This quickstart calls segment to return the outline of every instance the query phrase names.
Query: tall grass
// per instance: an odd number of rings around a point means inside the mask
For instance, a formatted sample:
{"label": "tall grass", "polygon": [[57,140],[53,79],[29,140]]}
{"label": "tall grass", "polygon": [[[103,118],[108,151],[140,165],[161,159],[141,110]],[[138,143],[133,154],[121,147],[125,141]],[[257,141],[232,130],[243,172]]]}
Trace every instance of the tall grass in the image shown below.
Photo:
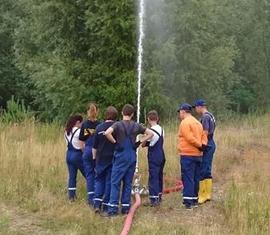
{"label": "tall grass", "polygon": [[[269,114],[259,118],[250,117],[243,120],[224,125],[219,124],[216,138],[218,147],[214,163],[214,178],[215,188],[214,201],[198,209],[191,214],[183,210],[181,206],[181,199],[178,193],[166,195],[162,207],[156,210],[144,208],[140,208],[131,234],[265,234],[269,233],[270,189],[268,181],[269,177],[270,129]],[[39,219],[41,228],[49,234],[118,234],[121,229],[124,218],[120,217],[112,220],[108,220],[98,217],[85,205],[85,190],[84,179],[79,175],[78,182],[78,201],[73,204],[68,203],[66,196],[67,171],[65,161],[65,146],[63,138],[63,128],[56,124],[43,124],[32,121],[25,121],[18,125],[0,123],[0,200],[10,207],[19,207]],[[167,125],[165,147],[167,160],[165,174],[174,177],[180,177],[179,164],[176,148],[177,123],[173,121]],[[147,185],[147,175],[146,152],[142,150],[139,157],[140,171],[142,175],[142,183]],[[4,216],[0,218],[0,222],[5,228],[3,234],[8,234],[8,219]],[[26,229],[25,234],[29,234]]]}

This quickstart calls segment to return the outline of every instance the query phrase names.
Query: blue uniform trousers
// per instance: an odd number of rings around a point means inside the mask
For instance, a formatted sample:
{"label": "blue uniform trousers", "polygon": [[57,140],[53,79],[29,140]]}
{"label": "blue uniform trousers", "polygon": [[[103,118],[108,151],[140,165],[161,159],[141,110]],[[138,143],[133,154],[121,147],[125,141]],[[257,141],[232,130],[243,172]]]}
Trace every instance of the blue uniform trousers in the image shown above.
{"label": "blue uniform trousers", "polygon": [[93,160],[92,151],[92,146],[85,146],[85,148],[83,154],[83,162],[86,179],[87,193],[88,201],[89,205],[94,205],[94,200],[95,182],[95,170],[94,172],[95,164],[95,160]]}
{"label": "blue uniform trousers", "polygon": [[181,164],[181,174],[184,188],[183,189],[183,204],[190,206],[195,205],[198,201],[198,193],[199,189],[200,173],[201,167],[202,157],[194,156],[181,156],[180,162]]}
{"label": "blue uniform trousers", "polygon": [[72,149],[68,149],[66,155],[66,161],[68,168],[69,173],[68,186],[68,196],[70,200],[71,200],[75,199],[76,195],[76,183],[78,169],[85,178],[85,174],[83,166],[82,153],[80,150]]}
{"label": "blue uniform trousers", "polygon": [[117,214],[118,212],[119,200],[121,183],[122,181],[122,187],[121,204],[122,208],[121,213],[128,213],[130,207],[131,199],[132,183],[136,165],[136,151],[134,150],[132,145],[128,145],[121,151],[115,151],[114,155],[114,159],[113,163],[111,181],[111,192],[108,212],[111,214]]}
{"label": "blue uniform trousers", "polygon": [[110,198],[111,184],[111,176],[112,166],[111,164],[107,166],[97,165],[96,166],[95,188],[95,193],[94,204],[94,208],[98,208],[104,210],[102,211],[107,211]]}
{"label": "blue uniform trousers", "polygon": [[165,163],[165,158],[163,154],[158,154],[156,151],[156,155],[153,151],[153,153],[148,153],[149,176],[149,182],[148,180],[149,190],[149,198],[151,203],[156,203],[160,202],[162,196],[163,188],[163,171]]}
{"label": "blue uniform trousers", "polygon": [[202,163],[201,168],[201,176],[200,180],[208,179],[212,179],[212,165],[213,157],[216,147],[215,143],[213,139],[209,139],[208,142],[207,148],[206,149],[203,153]]}

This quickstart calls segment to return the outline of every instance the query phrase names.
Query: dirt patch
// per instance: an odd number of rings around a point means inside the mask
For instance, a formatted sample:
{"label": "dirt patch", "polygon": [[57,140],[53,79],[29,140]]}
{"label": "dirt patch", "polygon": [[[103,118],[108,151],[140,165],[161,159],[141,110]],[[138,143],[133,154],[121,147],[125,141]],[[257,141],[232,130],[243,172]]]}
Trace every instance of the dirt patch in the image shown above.
{"label": "dirt patch", "polygon": [[8,225],[8,231],[15,232],[19,232],[23,234],[32,235],[30,234],[37,235],[48,235],[50,231],[44,231],[44,230],[41,225],[42,223],[43,222],[36,217],[20,209],[14,208],[6,205],[2,203],[3,204],[0,204],[0,215],[8,218],[8,222],[7,227]]}

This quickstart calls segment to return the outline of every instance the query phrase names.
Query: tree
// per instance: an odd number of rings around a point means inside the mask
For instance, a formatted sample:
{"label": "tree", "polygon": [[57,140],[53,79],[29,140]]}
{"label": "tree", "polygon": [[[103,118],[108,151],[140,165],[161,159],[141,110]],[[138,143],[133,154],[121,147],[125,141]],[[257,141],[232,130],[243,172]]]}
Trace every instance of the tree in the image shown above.
{"label": "tree", "polygon": [[14,32],[17,23],[17,19],[20,15],[20,10],[15,7],[15,2],[12,0],[9,1],[5,0],[1,0],[0,9],[0,65],[0,107],[5,108],[8,100],[10,100],[13,95],[15,95],[15,99],[19,99],[24,100],[26,104],[30,104],[32,99],[31,94],[29,91],[30,84],[26,77],[24,77],[20,71],[16,66],[15,62],[14,45]]}
{"label": "tree", "polygon": [[136,60],[135,34],[134,5],[133,1],[126,0],[121,2],[115,1],[52,1],[48,0],[42,1],[20,0],[19,4],[25,13],[17,30],[15,46],[18,65],[25,75],[30,76],[39,92],[36,97],[36,101],[45,117],[64,119],[71,113],[83,111],[86,104],[90,101],[95,101],[103,106],[114,104],[119,107],[128,102],[133,102],[135,97],[134,87],[135,81],[134,65]]}

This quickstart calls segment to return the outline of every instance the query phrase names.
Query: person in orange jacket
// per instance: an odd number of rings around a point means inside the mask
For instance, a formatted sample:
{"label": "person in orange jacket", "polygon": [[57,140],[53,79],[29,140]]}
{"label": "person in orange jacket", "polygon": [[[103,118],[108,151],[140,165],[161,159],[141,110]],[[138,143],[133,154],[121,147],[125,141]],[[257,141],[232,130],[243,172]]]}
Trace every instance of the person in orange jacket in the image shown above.
{"label": "person in orange jacket", "polygon": [[202,124],[191,114],[192,110],[192,106],[187,103],[183,103],[178,107],[179,118],[182,120],[179,127],[178,136],[179,141],[178,144],[178,149],[180,157],[181,170],[181,174],[184,188],[183,191],[183,203],[186,209],[191,209],[198,205],[198,196],[200,176],[200,169],[202,160],[203,150],[206,146],[207,138],[204,134]]}

